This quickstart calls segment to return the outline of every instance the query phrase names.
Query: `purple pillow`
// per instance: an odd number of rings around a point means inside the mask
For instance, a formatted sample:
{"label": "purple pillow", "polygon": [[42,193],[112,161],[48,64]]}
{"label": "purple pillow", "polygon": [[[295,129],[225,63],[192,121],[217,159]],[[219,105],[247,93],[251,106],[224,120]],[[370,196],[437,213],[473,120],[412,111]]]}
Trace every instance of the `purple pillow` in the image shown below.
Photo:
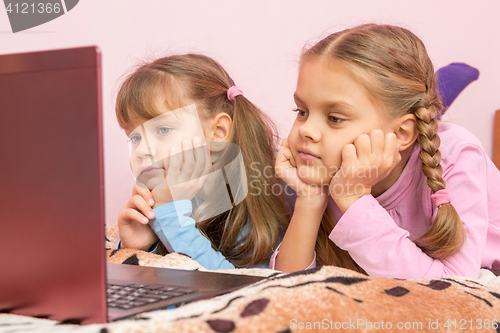
{"label": "purple pillow", "polygon": [[441,68],[436,71],[437,81],[437,87],[443,106],[441,113],[437,117],[439,120],[441,117],[464,88],[468,86],[472,82],[478,79],[479,75],[479,70],[464,63],[452,63]]}

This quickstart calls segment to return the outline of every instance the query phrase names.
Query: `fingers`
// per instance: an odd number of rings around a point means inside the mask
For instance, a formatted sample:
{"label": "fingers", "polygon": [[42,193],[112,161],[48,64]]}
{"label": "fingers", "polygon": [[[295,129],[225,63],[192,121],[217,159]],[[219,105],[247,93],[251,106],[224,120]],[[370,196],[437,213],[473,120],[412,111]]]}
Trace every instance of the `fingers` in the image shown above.
{"label": "fingers", "polygon": [[133,188],[132,195],[132,196],[139,195],[143,198],[145,202],[146,202],[151,206],[155,205],[154,204],[154,200],[152,194],[149,189],[148,189],[137,184],[135,184]]}
{"label": "fingers", "polygon": [[396,135],[393,133],[388,133],[385,137],[385,143],[383,153],[384,159],[393,161],[393,164],[398,164],[401,159],[401,155],[399,151],[399,146]]}
{"label": "fingers", "polygon": [[[371,146],[371,140],[368,134],[361,134],[356,138],[354,142],[355,152],[357,156],[358,159],[363,159],[369,157],[371,154],[372,149]],[[348,148],[350,153],[350,148]]]}
{"label": "fingers", "polygon": [[212,171],[212,162],[211,162],[209,146],[207,144],[203,145],[203,143],[200,138],[194,136],[193,141],[193,149],[195,160],[195,166],[192,174],[190,179],[196,179],[196,182],[191,184],[193,192],[197,193],[203,186],[209,175]]}
{"label": "fingers", "polygon": [[289,148],[288,141],[288,137],[284,139],[283,140],[281,144],[281,147],[284,147]]}
{"label": "fingers", "polygon": [[194,155],[195,163],[191,178],[197,178],[210,172],[211,170],[211,162],[209,154],[208,145],[203,145],[201,139],[197,137],[193,137],[193,151]]}
{"label": "fingers", "polygon": [[378,129],[374,129],[368,134],[362,134],[356,138],[353,144],[355,148],[357,157],[359,159],[367,159],[371,157],[383,157],[384,159],[396,157],[399,153],[397,145],[397,136],[393,133],[389,133],[385,134],[382,130]]}
{"label": "fingers", "polygon": [[195,155],[194,151],[193,146],[190,140],[184,139],[182,142],[182,154],[183,160],[181,168],[181,181],[186,181],[192,179],[193,171],[195,167]]}
{"label": "fingers", "polygon": [[202,174],[203,175],[207,175],[213,171],[212,161],[211,156],[210,146],[207,144],[201,147],[203,147],[203,152],[205,155],[205,161],[204,168]]}
{"label": "fingers", "polygon": [[296,164],[292,153],[288,145],[288,138],[286,138],[283,140],[277,155],[275,164],[276,166],[281,165],[284,163],[287,165],[292,165],[290,166],[296,167]]}
{"label": "fingers", "polygon": [[398,147],[398,141],[395,133],[389,133],[385,134],[381,129],[376,129],[367,134],[361,134],[355,139],[353,144],[349,144],[344,147],[342,151],[342,168],[344,173],[350,168],[363,168],[367,171],[374,167],[384,175],[390,172],[401,160],[401,156]]}
{"label": "fingers", "polygon": [[138,212],[141,212],[144,217],[146,217],[146,221],[145,219],[141,219],[141,221],[137,221],[143,223],[147,223],[147,218],[152,219],[155,215],[150,205],[145,201],[143,197],[139,195],[134,195],[129,202],[129,204],[132,208]]}
{"label": "fingers", "polygon": [[354,144],[358,158],[361,159],[367,157],[371,155],[376,156],[382,156],[384,151],[385,143],[385,136],[383,131],[379,129],[374,129],[368,134],[362,134],[355,139]]}
{"label": "fingers", "polygon": [[296,168],[297,166],[297,164],[292,153],[291,152],[291,151],[288,147],[286,154],[286,155],[289,159],[291,165]]}
{"label": "fingers", "polygon": [[348,145],[344,146],[341,153],[342,157],[342,165],[349,166],[354,164],[358,157],[357,154],[357,150],[354,144],[346,144]]}
{"label": "fingers", "polygon": [[285,140],[287,140],[288,139],[284,139],[282,142],[277,154],[275,162],[275,168],[276,168],[288,159],[286,157],[285,155],[286,145]]}
{"label": "fingers", "polygon": [[177,153],[176,147],[172,147],[170,150],[170,158],[168,168],[168,179],[171,186],[195,179],[212,171],[212,167],[210,155],[210,151],[207,145],[203,145],[202,140],[198,137],[194,137],[191,145],[191,141],[186,139],[182,141],[182,152]]}
{"label": "fingers", "polygon": [[129,221],[135,221],[141,224],[146,225],[149,221],[143,214],[133,209],[126,209],[123,213],[122,219],[123,218],[124,218]]}
{"label": "fingers", "polygon": [[[401,160],[401,156],[399,152],[397,137],[395,133],[390,133],[384,134],[383,130],[373,130],[368,134],[359,135],[352,144],[348,144],[344,146],[341,153],[342,159],[340,170],[334,176],[330,184],[330,194],[334,199],[343,213],[356,200],[365,195],[371,193],[372,188],[391,173]],[[341,191],[338,191],[339,184]]]}
{"label": "fingers", "polygon": [[[181,144],[182,150],[180,153],[173,147],[170,149],[168,167],[166,168],[167,172],[166,183],[168,191],[156,191],[156,187],[153,192],[155,196],[155,206],[172,201],[184,199],[191,199],[197,194],[204,183],[207,175],[213,171],[212,162],[210,155],[210,149],[198,136],[190,140],[184,139]],[[166,164],[166,162],[161,163]]]}
{"label": "fingers", "polygon": [[[375,129],[370,132],[369,136],[371,143],[371,153],[376,156],[381,156],[383,153],[385,145],[385,136],[386,136],[382,130],[378,129]],[[393,133],[392,134],[395,136]]]}
{"label": "fingers", "polygon": [[171,181],[169,180],[173,180],[177,181],[179,177],[180,173],[180,158],[178,153],[176,147],[171,147],[169,153],[168,171],[167,172],[169,182],[168,182],[170,185]]}
{"label": "fingers", "polygon": [[150,221],[148,220],[156,217],[150,206],[144,199],[141,195],[135,194],[129,201],[127,205],[124,210],[120,213],[119,220],[124,221],[124,220],[129,221],[135,221],[142,224],[146,224]]}

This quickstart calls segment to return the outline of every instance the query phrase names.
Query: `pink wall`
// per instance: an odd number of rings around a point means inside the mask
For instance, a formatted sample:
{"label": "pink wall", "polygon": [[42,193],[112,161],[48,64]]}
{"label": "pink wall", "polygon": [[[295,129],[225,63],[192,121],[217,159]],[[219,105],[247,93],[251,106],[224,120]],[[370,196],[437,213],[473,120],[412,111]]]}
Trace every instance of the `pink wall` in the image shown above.
{"label": "pink wall", "polygon": [[246,96],[280,122],[281,133],[286,134],[294,119],[292,98],[297,74],[297,61],[300,50],[306,42],[316,40],[331,32],[369,21],[402,25],[411,29],[424,40],[437,68],[453,62],[466,62],[481,70],[480,79],[467,88],[457,99],[445,119],[462,124],[479,138],[490,155],[492,150],[492,122],[494,111],[500,108],[500,66],[499,62],[500,2],[493,0],[470,2],[422,0],[409,2],[397,0],[307,1],[273,0],[236,1],[106,0],[82,0],[74,9],[56,20],[23,32],[12,35],[5,10],[0,9],[0,53],[9,53],[87,45],[99,45],[103,54],[103,80],[105,139],[106,223],[115,223],[117,216],[127,201],[134,181],[128,166],[128,152],[125,136],[117,125],[113,112],[113,100],[120,76],[140,59],[150,59],[168,53],[200,52],[210,55],[223,64],[244,91]]}

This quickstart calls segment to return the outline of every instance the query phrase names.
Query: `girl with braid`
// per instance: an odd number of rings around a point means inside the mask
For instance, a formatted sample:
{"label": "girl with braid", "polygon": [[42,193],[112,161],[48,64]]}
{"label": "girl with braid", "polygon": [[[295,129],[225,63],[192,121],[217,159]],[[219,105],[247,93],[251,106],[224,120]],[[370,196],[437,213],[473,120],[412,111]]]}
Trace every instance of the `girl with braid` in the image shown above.
{"label": "girl with braid", "polygon": [[433,65],[421,40],[410,31],[396,26],[367,24],[330,35],[305,51],[301,57],[297,86],[294,96],[297,116],[288,138],[284,140],[278,154],[275,167],[278,175],[298,193],[294,212],[283,240],[271,259],[270,268],[286,271],[295,271],[320,265],[336,265],[372,275],[396,278],[431,278],[447,276],[465,276],[477,278],[481,267],[500,270],[500,173],[484,151],[478,139],[462,127],[449,123],[437,123],[436,117],[442,108],[437,89]]}
{"label": "girl with braid", "polygon": [[[260,266],[267,267],[272,251],[281,237],[288,212],[284,195],[259,195],[270,191],[266,187],[280,185],[278,177],[265,171],[273,168],[275,156],[275,128],[266,115],[246,98],[222,66],[211,58],[197,54],[183,54],[165,57],[142,65],[126,78],[119,90],[116,102],[116,113],[119,124],[125,131],[131,146],[131,167],[138,182],[134,187],[132,196],[118,218],[119,237],[117,247],[139,249],[162,254],[169,252],[180,252],[190,256],[206,268],[211,269]],[[225,196],[218,195],[214,190],[200,190],[200,181],[207,173],[223,170],[225,179],[220,178]],[[230,203],[225,186],[231,170],[238,172],[244,168],[242,183],[247,186],[247,179],[255,180],[244,194],[242,188],[230,182],[232,196]],[[227,169],[236,160],[225,147],[233,145],[241,149],[242,164],[235,168]],[[159,150],[167,143],[173,142],[180,147],[170,147],[170,155],[160,156]],[[201,143],[206,140],[210,145],[210,156],[205,156]],[[174,198],[171,182],[185,179],[184,183],[175,185],[178,196]],[[229,205],[227,209],[221,206],[220,198],[225,198]],[[202,131],[192,131],[197,120]],[[175,148],[180,154],[173,154]],[[201,204],[195,207],[195,201]]]}

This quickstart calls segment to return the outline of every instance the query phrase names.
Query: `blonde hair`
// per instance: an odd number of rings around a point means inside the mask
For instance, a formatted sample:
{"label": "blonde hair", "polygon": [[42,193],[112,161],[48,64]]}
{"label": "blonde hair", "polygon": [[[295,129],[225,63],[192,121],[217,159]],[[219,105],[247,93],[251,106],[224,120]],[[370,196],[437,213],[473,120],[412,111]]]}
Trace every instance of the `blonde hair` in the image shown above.
{"label": "blonde hair", "polygon": [[[209,57],[197,54],[185,54],[164,57],[141,66],[125,79],[118,93],[116,103],[116,113],[119,124],[123,127],[130,125],[134,117],[150,119],[160,115],[155,106],[159,96],[165,99],[165,106],[169,111],[195,102],[201,118],[212,119],[218,114],[224,112],[230,116],[233,124],[230,136],[230,141],[240,147],[244,163],[247,180],[252,179],[252,185],[248,189],[248,194],[242,202],[223,214],[196,224],[197,228],[211,241],[213,248],[222,253],[230,262],[239,267],[249,267],[268,261],[272,251],[278,240],[280,229],[284,227],[289,220],[284,195],[261,195],[268,192],[265,187],[280,183],[274,175],[268,176],[262,171],[274,167],[274,149],[277,139],[275,126],[263,112],[242,95],[236,96],[233,103],[227,99],[227,90],[235,83],[219,63]],[[258,165],[258,169],[249,165]]]}
{"label": "blonde hair", "polygon": [[[422,148],[420,154],[423,172],[433,193],[447,187],[442,175],[441,158],[439,149],[440,141],[436,117],[442,108],[437,89],[434,68],[423,43],[418,37],[408,30],[397,26],[370,24],[366,24],[332,34],[303,52],[301,61],[314,60],[334,60],[339,61],[365,82],[365,86],[369,93],[384,105],[388,117],[396,117],[408,114],[415,114],[417,123],[418,142]],[[436,218],[426,233],[414,242],[427,254],[436,259],[443,259],[457,253],[462,246],[465,236],[465,230],[458,214],[452,204],[448,203],[440,206]],[[331,251],[338,252],[336,246],[323,234],[319,234],[316,247],[319,259],[328,264],[343,265],[346,259],[340,260],[333,258],[326,252]],[[323,233],[329,233],[335,222],[328,222],[331,214],[327,212],[322,221],[325,225]],[[355,264],[351,257],[349,265]]]}

